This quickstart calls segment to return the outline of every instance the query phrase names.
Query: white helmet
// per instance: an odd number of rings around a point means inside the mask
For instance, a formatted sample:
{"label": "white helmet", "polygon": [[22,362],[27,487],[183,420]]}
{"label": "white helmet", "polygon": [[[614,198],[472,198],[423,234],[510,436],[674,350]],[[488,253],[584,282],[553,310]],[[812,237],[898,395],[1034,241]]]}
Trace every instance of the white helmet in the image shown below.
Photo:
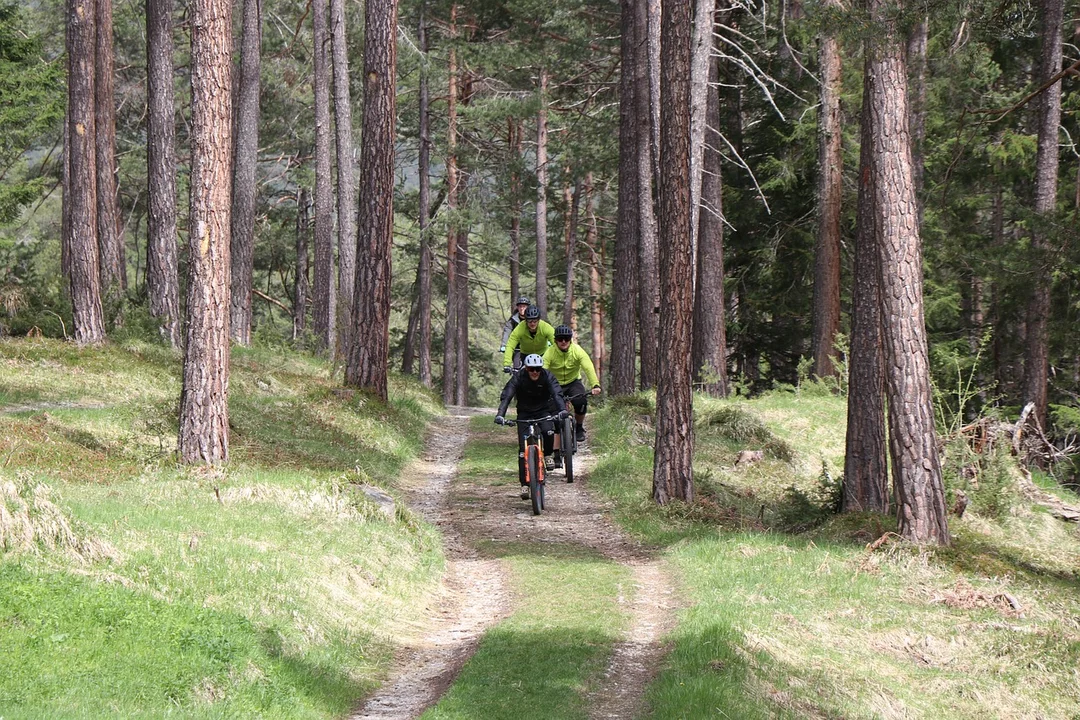
{"label": "white helmet", "polygon": [[534,353],[526,356],[524,360],[524,366],[527,368],[542,368],[543,364],[543,358],[539,355]]}

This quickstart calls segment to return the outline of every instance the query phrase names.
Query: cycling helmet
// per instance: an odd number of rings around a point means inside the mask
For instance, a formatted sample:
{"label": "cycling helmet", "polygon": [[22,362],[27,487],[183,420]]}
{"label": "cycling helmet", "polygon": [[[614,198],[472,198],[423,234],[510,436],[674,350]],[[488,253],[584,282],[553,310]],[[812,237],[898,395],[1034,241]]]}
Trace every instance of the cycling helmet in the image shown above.
{"label": "cycling helmet", "polygon": [[566,325],[560,325],[555,328],[554,332],[554,336],[556,339],[569,338],[573,338],[573,332],[572,328]]}
{"label": "cycling helmet", "polygon": [[526,296],[521,295],[517,299],[515,305],[531,305],[530,299]]}
{"label": "cycling helmet", "polygon": [[539,308],[534,305],[530,305],[525,312],[525,319],[527,320],[540,319],[540,312]]}
{"label": "cycling helmet", "polygon": [[541,368],[543,365],[543,358],[539,355],[534,353],[526,356],[524,360],[524,366],[527,368]]}

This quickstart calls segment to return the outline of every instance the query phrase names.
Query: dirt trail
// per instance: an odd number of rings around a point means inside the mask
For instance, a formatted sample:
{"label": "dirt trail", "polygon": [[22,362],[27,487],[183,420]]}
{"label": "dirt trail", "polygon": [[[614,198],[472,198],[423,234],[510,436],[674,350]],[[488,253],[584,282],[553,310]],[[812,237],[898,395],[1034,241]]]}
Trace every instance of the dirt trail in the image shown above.
{"label": "dirt trail", "polygon": [[[440,528],[446,544],[448,568],[441,596],[434,605],[439,609],[424,629],[405,642],[390,680],[353,715],[354,719],[402,720],[416,717],[437,701],[453,681],[486,629],[511,613],[511,596],[499,561],[481,557],[475,549],[478,540],[513,541],[525,540],[582,545],[632,569],[632,582],[618,598],[632,620],[623,640],[618,643],[599,687],[590,694],[591,719],[630,719],[640,714],[645,706],[642,691],[656,673],[666,649],[659,641],[670,628],[677,603],[672,582],[661,565],[610,521],[602,506],[588,490],[588,473],[593,460],[586,447],[576,457],[576,483],[564,484],[561,472],[552,473],[544,513],[534,518],[526,502],[518,497],[516,485],[496,487],[455,478],[457,464],[468,433],[467,417],[478,414],[493,415],[492,411],[469,408],[449,408],[449,416],[436,421],[440,448],[430,448],[422,459],[412,464],[403,479],[410,506]],[[455,498],[468,498],[468,502],[455,502]]]}

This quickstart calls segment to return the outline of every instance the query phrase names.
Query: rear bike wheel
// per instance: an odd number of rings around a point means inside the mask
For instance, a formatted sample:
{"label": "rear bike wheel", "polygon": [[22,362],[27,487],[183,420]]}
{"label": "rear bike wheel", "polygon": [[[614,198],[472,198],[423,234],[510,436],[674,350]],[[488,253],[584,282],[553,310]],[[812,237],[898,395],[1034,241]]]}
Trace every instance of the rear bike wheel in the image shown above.
{"label": "rear bike wheel", "polygon": [[526,468],[533,514],[538,516],[543,508],[542,491],[543,486],[540,480],[541,464],[539,447],[535,444],[531,444],[526,446]]}
{"label": "rear bike wheel", "polygon": [[572,483],[574,480],[573,459],[575,451],[574,444],[574,422],[572,418],[568,417],[563,420],[561,430],[561,437],[560,441],[564,466],[565,478],[567,483]]}

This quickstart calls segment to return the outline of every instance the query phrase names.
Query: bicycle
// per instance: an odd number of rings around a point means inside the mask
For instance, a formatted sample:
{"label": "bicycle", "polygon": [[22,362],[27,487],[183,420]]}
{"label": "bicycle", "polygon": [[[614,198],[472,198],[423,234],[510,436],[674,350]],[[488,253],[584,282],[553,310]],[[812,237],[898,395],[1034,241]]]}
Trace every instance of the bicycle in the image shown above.
{"label": "bicycle", "polygon": [[525,446],[524,452],[525,458],[525,477],[529,491],[533,514],[538,516],[544,508],[544,482],[546,472],[544,462],[540,424],[544,422],[558,420],[559,415],[550,415],[530,420],[508,419],[503,420],[503,424],[508,426],[525,425],[526,429],[524,434]]}
{"label": "bicycle", "polygon": [[560,424],[559,431],[561,456],[566,483],[574,483],[573,457],[577,449],[575,430],[574,409],[572,405],[572,401],[580,398],[590,396],[589,391],[565,397],[566,403],[567,415]]}

